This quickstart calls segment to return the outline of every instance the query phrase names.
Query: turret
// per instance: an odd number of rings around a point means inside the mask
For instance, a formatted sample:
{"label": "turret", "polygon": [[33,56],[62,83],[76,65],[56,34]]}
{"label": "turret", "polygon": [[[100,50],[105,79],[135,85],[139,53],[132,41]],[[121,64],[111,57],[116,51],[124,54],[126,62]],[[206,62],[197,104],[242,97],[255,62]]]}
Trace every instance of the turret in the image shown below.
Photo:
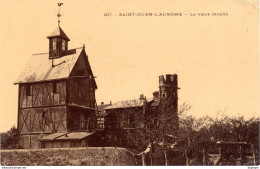
{"label": "turret", "polygon": [[177,100],[178,98],[177,92],[178,86],[178,79],[177,74],[167,74],[165,79],[163,75],[159,76],[159,83],[160,99]]}
{"label": "turret", "polygon": [[53,59],[61,57],[65,55],[67,50],[68,50],[68,41],[70,41],[70,39],[68,37],[61,28],[59,25],[51,34],[52,35],[46,37],[49,39],[49,59]]}

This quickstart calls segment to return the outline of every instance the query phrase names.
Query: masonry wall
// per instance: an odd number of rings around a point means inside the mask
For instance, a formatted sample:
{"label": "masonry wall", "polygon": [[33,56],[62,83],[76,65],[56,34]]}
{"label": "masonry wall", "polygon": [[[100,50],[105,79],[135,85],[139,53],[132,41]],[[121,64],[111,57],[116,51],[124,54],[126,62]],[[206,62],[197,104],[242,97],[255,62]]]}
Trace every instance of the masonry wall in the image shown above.
{"label": "masonry wall", "polygon": [[130,166],[137,165],[136,160],[133,154],[127,150],[123,148],[105,147],[89,147],[85,148],[57,148],[47,149],[15,150],[1,150],[1,165],[8,166],[70,166],[68,165],[74,166],[78,166],[82,165],[89,166]]}

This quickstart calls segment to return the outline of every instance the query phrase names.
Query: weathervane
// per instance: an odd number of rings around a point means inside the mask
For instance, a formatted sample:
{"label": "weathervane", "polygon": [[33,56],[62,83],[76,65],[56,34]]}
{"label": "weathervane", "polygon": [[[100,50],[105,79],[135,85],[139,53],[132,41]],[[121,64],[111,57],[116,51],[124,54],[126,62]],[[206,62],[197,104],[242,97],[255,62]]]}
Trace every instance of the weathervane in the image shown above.
{"label": "weathervane", "polygon": [[60,6],[64,4],[62,3],[57,3],[59,8],[59,11],[57,15],[58,19],[58,26],[60,26],[60,16],[61,18],[60,10]]}

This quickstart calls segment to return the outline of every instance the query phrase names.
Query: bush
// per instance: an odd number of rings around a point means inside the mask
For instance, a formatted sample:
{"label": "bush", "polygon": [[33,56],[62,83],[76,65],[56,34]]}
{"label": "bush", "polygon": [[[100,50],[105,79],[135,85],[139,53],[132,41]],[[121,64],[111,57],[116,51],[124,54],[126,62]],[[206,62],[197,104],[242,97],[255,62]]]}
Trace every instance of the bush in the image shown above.
{"label": "bush", "polygon": [[8,131],[4,133],[0,133],[1,147],[1,149],[17,149],[22,148],[22,147],[18,145],[19,138],[19,134],[17,128],[15,126],[11,126],[13,127]]}

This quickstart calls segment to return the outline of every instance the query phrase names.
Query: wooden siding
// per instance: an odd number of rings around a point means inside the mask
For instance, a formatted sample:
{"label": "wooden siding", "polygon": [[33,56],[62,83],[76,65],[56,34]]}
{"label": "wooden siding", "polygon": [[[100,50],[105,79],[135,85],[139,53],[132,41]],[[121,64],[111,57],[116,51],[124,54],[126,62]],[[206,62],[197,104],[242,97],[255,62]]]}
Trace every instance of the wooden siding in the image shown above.
{"label": "wooden siding", "polygon": [[[37,107],[54,105],[58,105],[65,104],[66,96],[66,82],[64,81],[57,81],[57,83],[60,87],[60,88],[59,92],[55,93],[53,91],[53,87],[54,83],[52,82],[37,83],[31,84],[20,84],[20,93],[19,106],[20,108]],[[32,95],[28,95],[26,92],[26,87],[29,85],[31,85]]]}
{"label": "wooden siding", "polygon": [[19,126],[18,126],[20,135],[21,134],[32,133],[41,133],[39,132],[50,133],[60,131],[66,131],[66,109],[65,105],[60,107],[39,108],[25,109],[20,109],[19,112]]}
{"label": "wooden siding", "polygon": [[68,86],[69,98],[68,102],[71,103],[79,105],[83,105],[87,107],[94,108],[95,106],[95,84],[96,84],[87,58],[86,54],[82,53],[79,57],[70,75],[70,78],[68,82]]}
{"label": "wooden siding", "polygon": [[95,106],[95,90],[92,88],[90,88],[90,83],[89,79],[83,79],[79,78],[75,79],[70,79],[69,82],[69,103],[71,103],[79,105],[83,105],[87,107],[94,108]]}

